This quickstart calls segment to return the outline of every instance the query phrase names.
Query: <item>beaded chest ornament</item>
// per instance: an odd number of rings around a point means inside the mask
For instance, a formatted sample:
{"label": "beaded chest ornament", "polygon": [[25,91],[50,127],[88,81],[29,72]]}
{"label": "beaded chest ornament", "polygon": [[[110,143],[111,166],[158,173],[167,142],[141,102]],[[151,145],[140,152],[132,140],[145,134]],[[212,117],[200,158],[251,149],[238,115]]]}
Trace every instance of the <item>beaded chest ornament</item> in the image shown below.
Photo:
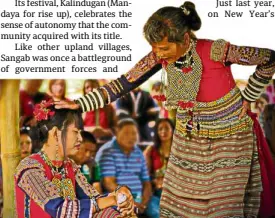
{"label": "beaded chest ornament", "polygon": [[42,150],[40,153],[40,154],[42,158],[45,162],[50,168],[53,175],[52,183],[57,186],[60,196],[64,198],[64,199],[73,200],[77,197],[75,195],[73,183],[71,179],[66,177],[68,174],[66,166],[67,162],[65,161],[64,160],[63,165],[54,164],[49,158]]}
{"label": "beaded chest ornament", "polygon": [[[191,118],[186,124],[186,128],[187,132],[191,132],[193,128],[193,109],[196,103],[196,99],[199,89],[202,71],[202,65],[201,60],[199,56],[196,51],[196,41],[191,40],[189,48],[184,55],[179,58],[176,62],[169,64],[164,60],[159,61],[162,65],[162,79],[161,77],[162,84],[162,88],[161,90],[162,94],[158,96],[154,96],[155,99],[159,101],[166,101],[165,106],[168,110],[180,108],[187,111]],[[200,131],[200,125],[198,122],[197,126],[197,130]],[[166,82],[166,70],[167,72],[167,86],[165,86]]]}

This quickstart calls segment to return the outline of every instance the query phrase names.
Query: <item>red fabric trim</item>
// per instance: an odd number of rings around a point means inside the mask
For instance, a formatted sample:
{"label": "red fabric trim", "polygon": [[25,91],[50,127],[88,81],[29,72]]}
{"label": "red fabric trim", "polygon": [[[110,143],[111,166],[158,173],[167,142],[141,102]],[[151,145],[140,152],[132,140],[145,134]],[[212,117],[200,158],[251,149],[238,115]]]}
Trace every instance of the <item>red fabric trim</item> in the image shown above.
{"label": "red fabric trim", "polygon": [[[16,185],[15,190],[16,203],[16,207],[18,218],[22,218],[26,217],[24,215],[25,199],[24,201],[25,196],[24,192]],[[17,184],[16,180],[15,179],[15,184]]]}
{"label": "red fabric trim", "polygon": [[257,115],[255,113],[249,112],[248,111],[248,115],[253,119],[254,123],[253,125],[254,131],[257,137],[257,143],[261,173],[263,191],[261,195],[261,204],[259,213],[260,217],[267,218],[275,215],[275,166],[270,152],[269,147],[264,136],[261,128],[259,123],[257,119]]}
{"label": "red fabric trim", "polygon": [[153,147],[151,154],[152,166],[153,172],[155,172],[157,170],[162,168],[163,164],[161,160],[161,158],[158,151],[156,147]]}

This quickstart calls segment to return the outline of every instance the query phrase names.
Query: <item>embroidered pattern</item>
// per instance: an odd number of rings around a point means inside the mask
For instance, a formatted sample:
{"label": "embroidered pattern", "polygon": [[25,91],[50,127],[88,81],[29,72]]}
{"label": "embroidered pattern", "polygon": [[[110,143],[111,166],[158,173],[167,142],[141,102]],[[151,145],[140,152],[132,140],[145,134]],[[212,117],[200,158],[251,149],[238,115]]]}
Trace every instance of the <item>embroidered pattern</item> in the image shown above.
{"label": "embroidered pattern", "polygon": [[263,65],[265,66],[259,67],[258,67],[256,72],[258,72],[256,73],[263,77],[265,77],[270,80],[272,77],[275,71],[275,60],[270,60],[270,63]]}
{"label": "embroidered pattern", "polygon": [[[120,216],[120,214],[115,210],[111,208],[107,208],[105,209],[100,211],[100,212],[93,214],[93,217],[93,218],[115,218]],[[91,218],[92,216],[90,217],[88,218]]]}
{"label": "embroidered pattern", "polygon": [[119,87],[122,92],[124,89],[119,79],[118,79],[116,80],[115,80],[118,84]]}
{"label": "embroidered pattern", "polygon": [[227,52],[229,47],[229,43],[227,41],[220,39],[215,41],[214,41],[211,47],[210,55],[210,59],[215,60],[213,61],[222,62],[222,64],[225,60]]}
{"label": "embroidered pattern", "polygon": [[65,218],[67,213],[66,212],[68,207],[69,201],[65,200],[63,204],[63,206],[61,212],[60,218]]}
{"label": "embroidered pattern", "polygon": [[[249,157],[243,158],[242,157],[234,159],[226,159],[228,158],[220,159],[216,160],[218,161],[213,161],[208,163],[194,162],[196,161],[191,162],[184,159],[179,159],[172,154],[170,156],[170,162],[171,160],[174,164],[179,166],[180,168],[189,169],[193,171],[197,171],[203,173],[209,173],[217,169],[218,168],[235,167],[238,166],[246,166],[250,164],[251,160]],[[214,192],[218,190],[216,190],[211,190],[211,192]]]}
{"label": "embroidered pattern", "polygon": [[57,187],[59,191],[59,195],[63,197],[64,199],[68,198],[70,200],[74,200],[76,197],[73,184],[71,180],[72,179],[63,179],[61,180],[54,177],[52,180],[52,183]]}
{"label": "embroidered pattern", "polygon": [[[191,135],[198,136],[206,138],[220,138],[234,134],[241,131],[245,131],[251,128],[253,123],[250,117],[246,115],[240,121],[238,117],[242,109],[242,99],[240,91],[236,86],[228,94],[221,98],[215,101],[211,102],[196,102],[192,114],[194,126],[200,125],[199,130],[194,128],[192,131]],[[176,126],[176,130],[180,135],[187,136],[187,130],[186,123],[191,119],[191,115],[188,111],[178,107]]]}
{"label": "embroidered pattern", "polygon": [[115,84],[111,82],[105,85],[108,86],[115,95],[119,94],[118,93],[118,91],[114,85]]}
{"label": "embroidered pattern", "polygon": [[19,177],[20,177],[22,172],[28,169],[36,168],[43,169],[42,163],[41,165],[39,162],[32,158],[26,158],[24,159],[23,159],[17,167],[15,173],[15,177],[17,181]]}
{"label": "embroidered pattern", "polygon": [[114,94],[116,95],[122,92],[123,90],[123,88],[119,80],[119,79],[115,80],[114,80],[107,84],[105,85],[107,86],[111,89]]}
{"label": "embroidered pattern", "polygon": [[78,200],[71,201],[65,200],[63,204],[63,205],[60,218],[67,218],[72,217],[70,218],[75,218],[79,217],[80,207],[80,201]]}
{"label": "embroidered pattern", "polygon": [[60,197],[58,188],[46,178],[46,176],[43,170],[39,169],[29,169],[23,173],[22,177],[19,182],[18,185],[21,189],[23,189],[26,194],[30,196],[30,198],[34,200],[37,204],[43,208],[46,203],[51,200]]}
{"label": "embroidered pattern", "polygon": [[[164,181],[161,203],[161,217],[213,217],[233,217],[240,214],[240,217],[250,217],[246,215],[257,215],[260,202],[260,195],[262,190],[260,168],[257,156],[257,152],[256,137],[251,126],[250,131],[241,132],[231,136],[220,139],[208,139],[195,136],[189,140],[174,133],[169,162],[167,168]],[[227,209],[230,207],[235,209]]]}
{"label": "embroidered pattern", "polygon": [[267,63],[270,59],[270,57],[271,51],[267,49],[258,48],[241,46],[231,45],[230,44],[229,49],[226,59],[226,62],[235,63],[243,65],[263,65]]}
{"label": "embroidered pattern", "polygon": [[133,82],[138,80],[137,79],[144,75],[145,73],[158,63],[157,60],[156,55],[152,52],[151,52],[141,60],[128,72],[124,75],[129,82]]}

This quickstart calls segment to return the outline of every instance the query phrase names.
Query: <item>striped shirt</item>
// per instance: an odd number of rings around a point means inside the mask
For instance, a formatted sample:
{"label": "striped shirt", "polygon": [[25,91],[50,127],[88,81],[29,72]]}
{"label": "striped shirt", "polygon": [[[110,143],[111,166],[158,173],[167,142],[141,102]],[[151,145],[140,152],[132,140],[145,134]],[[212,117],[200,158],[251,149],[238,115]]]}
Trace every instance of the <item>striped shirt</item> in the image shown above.
{"label": "striped shirt", "polygon": [[101,157],[99,158],[99,162],[101,173],[102,178],[107,177],[115,177],[117,184],[127,185],[132,189],[133,194],[137,194],[142,193],[142,183],[150,180],[149,178],[148,171],[145,159],[141,150],[137,145],[134,146],[134,150],[129,154],[131,155],[126,155],[120,148],[116,140],[114,140],[111,147],[108,148],[103,151]]}

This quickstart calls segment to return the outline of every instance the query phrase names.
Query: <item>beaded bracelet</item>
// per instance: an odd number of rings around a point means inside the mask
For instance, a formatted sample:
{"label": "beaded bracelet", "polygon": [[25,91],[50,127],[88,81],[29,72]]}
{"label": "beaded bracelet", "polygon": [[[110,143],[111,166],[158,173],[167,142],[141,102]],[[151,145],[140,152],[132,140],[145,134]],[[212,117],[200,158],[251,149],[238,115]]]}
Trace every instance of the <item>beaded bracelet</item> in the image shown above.
{"label": "beaded bracelet", "polygon": [[94,105],[92,97],[91,98],[90,93],[87,94],[82,97],[82,99],[84,102],[87,108],[87,111],[91,111],[92,110],[93,111],[95,106]]}
{"label": "beaded bracelet", "polygon": [[94,110],[98,109],[99,107],[99,101],[97,100],[94,92],[90,92],[89,95],[90,93],[91,99],[93,101],[95,108],[94,106]]}
{"label": "beaded bracelet", "polygon": [[98,100],[100,104],[99,105],[100,108],[103,108],[104,106],[104,99],[102,93],[99,93],[102,91],[99,89],[93,89],[93,93],[94,91],[97,98],[97,100]]}
{"label": "beaded bracelet", "polygon": [[75,104],[79,105],[79,109],[82,113],[83,111],[84,113],[83,108],[80,101],[79,103],[79,100],[73,100]]}
{"label": "beaded bracelet", "polygon": [[252,75],[254,79],[263,84],[268,85],[270,81],[270,79],[271,79],[273,78],[268,79],[270,78],[264,78],[259,75],[256,73],[255,73]]}
{"label": "beaded bracelet", "polygon": [[91,200],[92,201],[94,206],[95,206],[96,212],[99,212],[100,210],[100,209],[97,202],[95,197],[92,197]]}
{"label": "beaded bracelet", "polygon": [[111,97],[107,89],[103,86],[98,89],[100,89],[104,90],[106,92],[107,96],[107,102],[106,103],[107,105],[111,103]]}

